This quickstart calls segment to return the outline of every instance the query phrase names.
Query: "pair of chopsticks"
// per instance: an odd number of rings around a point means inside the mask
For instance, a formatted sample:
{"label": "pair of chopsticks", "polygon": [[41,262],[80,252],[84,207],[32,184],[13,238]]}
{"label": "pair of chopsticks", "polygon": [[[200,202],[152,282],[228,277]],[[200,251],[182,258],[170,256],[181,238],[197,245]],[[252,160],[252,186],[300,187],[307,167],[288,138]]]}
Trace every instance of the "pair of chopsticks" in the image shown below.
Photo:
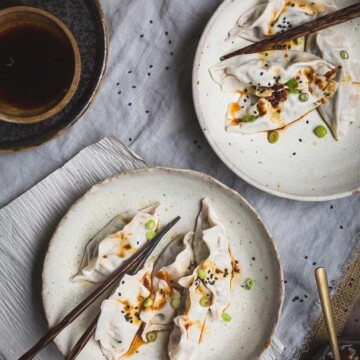
{"label": "pair of chopsticks", "polygon": [[[56,326],[51,329],[27,352],[18,359],[20,360],[30,360],[47,345],[66,327],[88,308],[100,296],[109,289],[123,277],[126,273],[132,269],[131,273],[135,272],[141,268],[161,239],[181,218],[178,216],[168,224],[156,235],[152,241],[145,244],[142,248],[126,261],[116,270],[100,285],[89,295],[60,321]],[[68,359],[75,359],[94,333],[97,323],[98,315],[78,341],[69,355]]]}
{"label": "pair of chopsticks", "polygon": [[277,46],[288,41],[311,34],[315,32],[332,26],[337,25],[356,18],[360,16],[360,2],[353,5],[349,6],[337,11],[333,12],[297,27],[289,30],[282,33],[243,48],[223,56],[219,59],[222,61],[235,56],[240,55],[261,52],[273,49]]}

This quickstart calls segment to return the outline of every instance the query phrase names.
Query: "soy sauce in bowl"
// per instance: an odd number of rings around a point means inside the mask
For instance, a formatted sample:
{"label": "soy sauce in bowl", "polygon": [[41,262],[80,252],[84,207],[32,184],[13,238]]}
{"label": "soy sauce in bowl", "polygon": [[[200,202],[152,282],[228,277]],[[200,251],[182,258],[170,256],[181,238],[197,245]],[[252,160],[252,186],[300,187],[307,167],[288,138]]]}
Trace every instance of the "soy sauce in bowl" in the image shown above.
{"label": "soy sauce in bowl", "polygon": [[69,43],[52,31],[38,25],[32,24],[21,24],[8,29],[0,33],[0,102],[5,106],[29,113],[35,113],[44,107],[50,107],[57,103],[64,95],[71,85],[74,73],[74,58],[72,49]]}
{"label": "soy sauce in bowl", "polygon": [[44,120],[55,114],[64,108],[71,99],[75,92],[80,79],[81,69],[81,62],[79,50],[74,37],[66,25],[52,14],[37,8],[19,6],[6,9],[0,11],[0,120],[23,123],[30,123]]}

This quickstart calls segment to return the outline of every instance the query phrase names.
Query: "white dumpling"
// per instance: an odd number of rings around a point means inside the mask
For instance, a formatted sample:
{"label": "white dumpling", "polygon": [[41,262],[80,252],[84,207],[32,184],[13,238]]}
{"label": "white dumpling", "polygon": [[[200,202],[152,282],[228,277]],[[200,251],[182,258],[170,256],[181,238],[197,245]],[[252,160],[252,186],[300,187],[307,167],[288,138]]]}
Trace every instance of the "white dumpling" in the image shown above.
{"label": "white dumpling", "polygon": [[[339,84],[337,91],[330,97],[326,98],[326,101],[317,109],[331,129],[336,139],[340,140],[346,135],[352,122],[356,119],[359,97],[356,86],[353,82],[360,83],[360,66],[356,61],[349,43],[345,37],[331,30],[323,30],[321,32],[309,35],[307,42],[307,50],[314,54],[335,65],[336,69],[336,80]],[[340,56],[342,51],[346,51],[349,57],[348,59],[344,59]]]}
{"label": "white dumpling", "polygon": [[215,213],[212,209],[209,204],[209,200],[206,198],[202,200],[200,213],[197,218],[196,223],[195,234],[193,244],[194,255],[196,264],[198,264],[203,260],[209,256],[209,248],[203,240],[204,231],[212,227],[217,226],[223,227],[223,226]]}
{"label": "white dumpling", "polygon": [[[134,214],[127,213],[118,216],[114,219],[89,242],[86,248],[84,257],[80,267],[79,273],[71,280],[75,282],[82,282],[86,281],[96,283],[102,282],[127,259],[130,257],[147,242],[146,233],[150,230],[146,227],[146,223],[152,219],[154,222],[154,229],[158,228],[159,220],[157,213],[159,204],[155,204]],[[130,214],[134,217],[129,219]]]}
{"label": "white dumpling", "polygon": [[237,23],[229,33],[229,38],[233,40],[240,37],[250,41],[256,42],[277,34],[286,31],[324,15],[330,12],[337,10],[333,0],[319,0],[315,1],[311,0],[269,0],[250,9],[246,12],[238,19]]}
{"label": "white dumpling", "polygon": [[[336,72],[333,65],[310,53],[295,51],[282,51],[276,50],[260,53],[237,56],[226,60],[209,69],[215,82],[219,84],[224,92],[230,92],[239,94],[239,102],[230,104],[226,115],[226,131],[231,132],[237,132],[249,134],[281,128],[297,120],[319,106],[325,99],[336,91],[337,83],[334,79]],[[290,80],[296,80],[298,86],[297,90],[308,95],[307,101],[300,101],[299,93],[291,93],[289,86],[285,84]]]}
{"label": "white dumpling", "polygon": [[129,350],[134,339],[142,323],[140,319],[140,314],[142,302],[151,295],[151,281],[152,263],[146,263],[143,269],[139,270],[136,275],[125,275],[120,282],[120,284],[111,297],[103,302],[101,306],[101,313],[97,323],[95,339],[100,342],[101,349],[108,360],[117,360]]}
{"label": "white dumpling", "polygon": [[[211,207],[208,199],[202,200],[202,207],[197,219],[194,242],[193,245],[197,263],[199,264],[191,276],[183,277],[178,281],[181,286],[188,289],[185,309],[183,315],[179,316],[174,320],[175,326],[170,337],[169,348],[169,356],[171,360],[188,360],[195,359],[198,347],[201,337],[206,317],[210,311],[213,317],[219,320],[225,309],[229,306],[231,291],[231,281],[233,273],[233,261],[230,248],[229,240],[224,226]],[[211,302],[210,307],[204,307],[199,303],[205,297]],[[205,274],[200,280],[199,273],[200,268]],[[234,261],[234,266],[238,268]]]}
{"label": "white dumpling", "polygon": [[[178,284],[177,283],[180,278],[188,274],[194,259],[193,258],[193,251],[190,242],[192,239],[194,234],[193,232],[189,232],[182,238],[183,250],[177,254],[174,262],[167,266],[161,267],[152,278],[153,288],[155,295],[153,304],[151,307],[143,309],[140,315],[141,319],[145,324],[142,334],[142,339],[147,342],[146,334],[152,331],[158,331],[170,329],[173,323],[173,319],[176,314],[176,310],[171,305],[172,299],[181,297]],[[176,239],[166,248],[177,247],[178,239]],[[167,254],[171,250],[163,252],[160,257]]]}
{"label": "white dumpling", "polygon": [[169,356],[170,360],[192,360],[197,358],[197,351],[201,338],[207,315],[209,311],[209,307],[204,307],[200,305],[200,301],[205,297],[211,297],[210,293],[202,281],[196,280],[197,276],[197,267],[193,274],[185,278],[180,279],[179,283],[184,287],[189,287],[188,290],[184,314],[177,317],[173,320],[175,325],[171,333],[168,348]]}
{"label": "white dumpling", "polygon": [[201,269],[206,272],[206,277],[203,282],[210,291],[212,295],[212,303],[210,307],[210,310],[214,318],[220,320],[222,314],[230,304],[231,290],[231,282],[233,269],[232,266],[232,259],[230,251],[228,238],[224,230],[220,225],[216,226],[204,231],[204,236],[203,238],[209,249],[210,253],[209,257],[202,262]]}

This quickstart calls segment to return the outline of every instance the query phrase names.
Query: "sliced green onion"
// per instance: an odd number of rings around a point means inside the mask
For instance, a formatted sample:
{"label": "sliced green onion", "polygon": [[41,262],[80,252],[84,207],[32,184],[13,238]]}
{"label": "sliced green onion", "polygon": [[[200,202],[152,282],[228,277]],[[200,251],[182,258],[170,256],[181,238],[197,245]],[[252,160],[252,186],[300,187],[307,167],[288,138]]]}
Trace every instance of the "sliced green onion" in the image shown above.
{"label": "sliced green onion", "polygon": [[206,273],[203,269],[199,268],[197,271],[198,277],[202,280],[204,280],[206,277]]}
{"label": "sliced green onion", "polygon": [[280,137],[278,132],[276,131],[271,131],[268,135],[268,139],[269,143],[274,144],[278,142],[279,138]]}
{"label": "sliced green onion", "polygon": [[243,118],[242,117],[242,122],[254,122],[256,120],[256,116],[255,115],[245,114]]}
{"label": "sliced green onion", "polygon": [[156,225],[155,221],[153,220],[149,220],[145,225],[147,229],[152,230],[154,230]]}
{"label": "sliced green onion", "polygon": [[225,313],[222,313],[221,318],[222,316],[222,318],[225,322],[229,322],[233,319],[232,318],[229,314]]}
{"label": "sliced green onion", "polygon": [[317,137],[322,138],[324,138],[327,134],[327,130],[324,126],[320,125],[316,127],[314,131]]}
{"label": "sliced green onion", "polygon": [[304,38],[302,37],[298,37],[300,38],[297,38],[294,40],[295,44],[299,45],[303,44],[304,40]]}
{"label": "sliced green onion", "polygon": [[254,280],[250,278],[246,280],[245,286],[247,290],[251,290],[255,283],[255,280]]}
{"label": "sliced green onion", "polygon": [[290,93],[295,94],[300,94],[301,92],[299,89],[289,88]]}
{"label": "sliced green onion", "polygon": [[299,100],[303,102],[307,102],[309,99],[309,95],[306,93],[301,93],[299,96]]}
{"label": "sliced green onion", "polygon": [[156,231],[148,231],[146,234],[146,238],[147,240],[151,240],[157,235]]}
{"label": "sliced green onion", "polygon": [[340,51],[340,55],[342,59],[349,59],[349,55],[347,51],[343,50],[344,51]]}
{"label": "sliced green onion", "polygon": [[143,307],[147,308],[152,306],[153,304],[153,299],[149,297],[150,298],[145,299],[142,304],[143,306]]}
{"label": "sliced green onion", "polygon": [[298,88],[298,83],[296,79],[294,78],[290,79],[286,84],[290,89],[294,89],[294,90]]}
{"label": "sliced green onion", "polygon": [[203,297],[200,301],[200,305],[203,307],[210,307],[212,303],[211,299],[205,296],[206,297]]}
{"label": "sliced green onion", "polygon": [[173,307],[176,310],[180,307],[181,303],[181,299],[178,297],[174,297],[171,302],[172,309]]}
{"label": "sliced green onion", "polygon": [[146,338],[148,341],[149,342],[155,342],[157,339],[157,332],[153,331],[151,332],[150,332],[146,334]]}

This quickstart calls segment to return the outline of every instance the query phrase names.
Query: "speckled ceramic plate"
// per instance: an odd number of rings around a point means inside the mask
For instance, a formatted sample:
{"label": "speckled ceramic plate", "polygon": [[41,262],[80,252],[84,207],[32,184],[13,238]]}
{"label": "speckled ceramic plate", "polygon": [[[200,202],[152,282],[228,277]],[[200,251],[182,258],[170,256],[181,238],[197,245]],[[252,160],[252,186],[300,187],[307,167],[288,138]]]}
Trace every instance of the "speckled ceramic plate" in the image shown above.
{"label": "speckled ceramic plate", "polygon": [[[229,323],[213,323],[208,321],[204,339],[200,345],[199,359],[232,359],[253,360],[258,358],[268,344],[277,323],[283,298],[282,273],[277,252],[273,242],[262,220],[240,195],[207,175],[191,171],[153,168],[118,175],[95,186],[71,208],[60,224],[51,241],[45,261],[43,273],[43,300],[46,314],[50,327],[55,325],[60,319],[87,295],[92,290],[70,282],[69,278],[77,272],[86,245],[90,238],[116,215],[129,209],[139,209],[155,202],[161,202],[162,208],[160,218],[163,225],[180,214],[181,220],[169,234],[163,239],[154,255],[156,256],[169,241],[170,237],[193,229],[202,199],[207,196],[226,228],[231,242],[234,255],[239,261],[242,273],[234,285],[233,297],[228,311],[234,319]],[[84,331],[99,310],[98,302],[57,337],[55,341],[61,352],[65,355]],[[169,333],[160,333],[157,341],[139,348],[132,358],[137,359],[167,359],[166,348]],[[97,343],[92,339],[78,358],[87,360],[104,359]],[[255,278],[256,284],[250,292],[241,286],[248,277]]]}
{"label": "speckled ceramic plate", "polygon": [[69,104],[59,113],[44,121],[32,124],[19,124],[0,121],[0,151],[15,151],[37,146],[60,135],[76,122],[84,113],[91,103],[99,88],[106,66],[108,46],[108,38],[104,16],[99,0],[59,0],[55,1],[41,0],[1,0],[0,5],[0,10],[13,6],[23,5],[37,7],[53,14],[63,21],[75,37],[80,51],[82,66],[81,78],[77,90]]}
{"label": "speckled ceramic plate", "polygon": [[[220,56],[248,44],[245,40],[235,45],[225,41],[228,33],[242,13],[260,2],[259,0],[225,0],[210,20],[202,36],[194,63],[193,76],[193,95],[198,118],[204,133],[214,150],[227,166],[239,176],[251,184],[274,195],[305,201],[321,201],[344,197],[360,193],[360,118],[356,120],[346,138],[338,142],[330,135],[323,139],[318,139],[313,132],[316,126],[324,123],[319,114],[315,111],[306,116],[300,121],[294,124],[281,134],[280,141],[274,146],[267,141],[267,133],[248,135],[229,133],[225,132],[225,115],[229,102],[238,100],[233,94],[222,93],[220,88],[211,78],[208,69],[219,61]],[[354,53],[360,59],[360,21],[356,20],[337,26],[336,30],[350,39]],[[340,0],[336,3],[341,7],[353,4],[356,0]],[[360,116],[360,103],[358,114]]]}

